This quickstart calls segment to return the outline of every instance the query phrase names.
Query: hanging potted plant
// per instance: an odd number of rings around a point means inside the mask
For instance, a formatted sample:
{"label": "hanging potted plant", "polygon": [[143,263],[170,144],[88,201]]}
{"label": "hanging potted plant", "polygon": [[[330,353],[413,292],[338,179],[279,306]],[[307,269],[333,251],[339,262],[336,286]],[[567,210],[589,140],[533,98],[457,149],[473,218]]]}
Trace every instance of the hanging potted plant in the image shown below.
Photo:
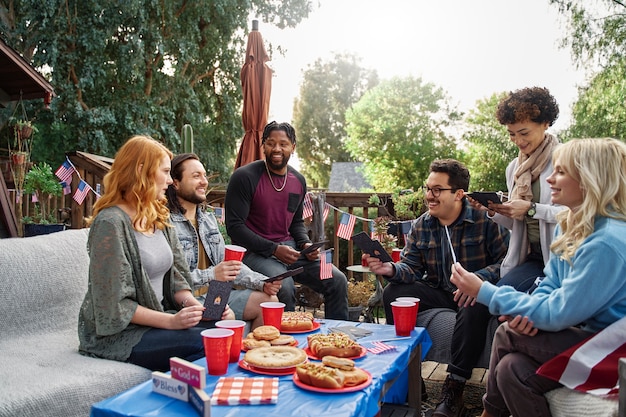
{"label": "hanging potted plant", "polygon": [[60,231],[65,229],[65,225],[58,222],[57,218],[51,211],[51,201],[53,197],[59,197],[62,193],[62,187],[58,179],[54,174],[51,167],[46,163],[41,163],[33,166],[25,176],[24,183],[24,192],[30,194],[34,194],[37,199],[33,215],[22,218],[24,226],[24,237],[55,232]]}

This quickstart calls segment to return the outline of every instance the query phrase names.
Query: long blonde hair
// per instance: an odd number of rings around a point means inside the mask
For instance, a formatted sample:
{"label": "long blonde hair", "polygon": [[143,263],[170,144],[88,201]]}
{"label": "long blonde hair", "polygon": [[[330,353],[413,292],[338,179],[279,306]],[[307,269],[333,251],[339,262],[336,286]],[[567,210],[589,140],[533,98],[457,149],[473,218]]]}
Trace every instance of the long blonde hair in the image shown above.
{"label": "long blonde hair", "polygon": [[163,158],[167,156],[171,159],[173,155],[164,145],[147,136],[136,135],[132,137],[118,150],[110,170],[103,179],[104,193],[97,201],[93,208],[93,216],[87,220],[88,226],[102,209],[125,203],[134,208],[136,213],[132,221],[135,228],[140,231],[148,231],[157,228],[163,230],[168,224],[169,211],[164,200],[157,200],[158,192],[155,180],[156,173]]}
{"label": "long blonde hair", "polygon": [[610,138],[597,138],[595,139],[575,139],[556,148],[553,154],[553,165],[558,161],[563,170],[579,182],[583,196],[583,202],[578,211],[564,210],[557,216],[562,232],[551,244],[551,250],[569,262],[584,239],[588,237],[594,230],[594,221],[596,216],[608,217],[626,221],[626,144],[618,140]]}

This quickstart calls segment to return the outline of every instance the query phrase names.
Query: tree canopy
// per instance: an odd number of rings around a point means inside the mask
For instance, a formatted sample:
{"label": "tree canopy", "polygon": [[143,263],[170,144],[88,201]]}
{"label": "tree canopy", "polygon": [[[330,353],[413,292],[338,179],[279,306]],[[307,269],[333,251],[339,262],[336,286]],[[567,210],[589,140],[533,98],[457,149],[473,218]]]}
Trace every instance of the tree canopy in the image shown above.
{"label": "tree canopy", "polygon": [[496,119],[495,114],[498,104],[508,93],[494,94],[490,97],[476,102],[476,107],[469,112],[465,119],[467,129],[462,138],[468,143],[467,150],[463,158],[471,174],[470,189],[476,191],[507,191],[505,175],[505,170],[509,162],[517,156],[519,148],[510,140],[507,130]]}
{"label": "tree canopy", "polygon": [[421,78],[410,77],[404,78],[397,77],[383,81],[364,95],[346,114],[348,138],[345,145],[353,158],[364,163],[364,174],[377,192],[391,192],[398,189],[421,186],[427,177],[430,163],[435,159],[456,157],[456,143],[444,130],[461,117],[449,103],[449,99],[443,90],[431,83],[424,83]]}
{"label": "tree canopy", "polygon": [[316,187],[328,187],[332,162],[345,162],[353,160],[346,148],[345,113],[367,91],[378,83],[377,72],[360,67],[360,58],[352,54],[337,54],[329,61],[317,60],[304,71],[299,96],[294,103],[293,118],[294,126],[298,135],[297,153],[301,161],[302,171],[310,185]]}
{"label": "tree canopy", "polygon": [[246,35],[250,16],[254,13],[263,21],[282,27],[293,27],[312,10],[310,0],[214,0],[207,2],[185,0],[158,2],[143,0],[116,2],[105,0],[10,0],[0,4],[0,35],[36,67],[46,69],[57,94],[48,111],[36,113],[40,133],[34,149],[35,159],[57,160],[64,152],[77,149],[111,157],[125,140],[134,134],[149,134],[176,152],[180,149],[180,130],[185,123],[192,124],[195,134],[195,149],[209,171],[224,175],[231,171],[236,141],[242,137],[240,70],[244,60]]}

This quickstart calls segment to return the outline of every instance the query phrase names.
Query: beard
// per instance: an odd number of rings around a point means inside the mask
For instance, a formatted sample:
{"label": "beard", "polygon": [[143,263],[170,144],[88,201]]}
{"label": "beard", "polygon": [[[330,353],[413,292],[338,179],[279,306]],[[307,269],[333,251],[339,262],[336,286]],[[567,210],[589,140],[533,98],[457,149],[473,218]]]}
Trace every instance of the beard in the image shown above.
{"label": "beard", "polygon": [[265,158],[266,163],[270,170],[275,171],[280,171],[286,167],[290,158],[290,156],[286,156],[286,158],[283,154],[283,157],[280,163],[278,164],[273,163],[271,159],[271,155],[266,155],[266,160]]}
{"label": "beard", "polygon": [[189,202],[195,204],[200,204],[205,202],[206,200],[206,196],[200,196],[194,191],[196,190],[178,190],[177,193],[177,197],[181,199]]}

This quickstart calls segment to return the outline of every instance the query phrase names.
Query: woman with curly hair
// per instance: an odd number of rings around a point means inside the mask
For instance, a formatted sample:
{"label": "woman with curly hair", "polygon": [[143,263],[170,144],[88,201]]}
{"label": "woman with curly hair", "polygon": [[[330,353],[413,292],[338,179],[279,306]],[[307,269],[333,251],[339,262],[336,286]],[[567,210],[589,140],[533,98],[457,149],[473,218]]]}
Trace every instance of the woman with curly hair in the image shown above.
{"label": "woman with curly hair", "polygon": [[509,229],[511,233],[508,253],[502,263],[500,273],[503,280],[500,285],[511,285],[521,291],[529,290],[536,278],[543,275],[543,269],[550,255],[550,246],[556,223],[556,216],[564,207],[552,204],[550,200],[550,191],[546,179],[552,171],[552,153],[558,145],[558,139],[546,131],[553,125],[559,114],[558,103],[546,88],[532,87],[518,90],[511,93],[499,103],[496,114],[497,119],[502,125],[506,125],[510,138],[519,149],[519,154],[506,168],[506,179],[508,190],[508,201],[503,204],[489,204],[489,214],[495,222]]}
{"label": "woman with curly hair", "polygon": [[462,301],[462,295],[475,298],[478,302],[488,306],[491,313],[501,315],[500,319],[507,322],[497,329],[492,348],[483,416],[551,416],[549,406],[543,394],[562,385],[535,373],[539,366],[564,351],[626,316],[626,189],[626,144],[614,139],[578,139],[559,146],[554,151],[553,160],[554,170],[547,180],[550,186],[552,202],[569,208],[558,214],[555,238],[551,246],[551,255],[544,271],[546,276],[532,294],[517,291],[509,286],[497,286],[481,280],[468,272],[458,263],[453,265],[451,281],[459,288],[456,299]]}
{"label": "woman with curly hair", "polygon": [[[169,211],[165,203],[165,193],[172,180],[170,173],[171,152],[162,144],[147,136],[133,136],[119,149],[110,170],[104,178],[104,195],[94,204],[93,215],[87,222],[90,227],[87,245],[90,259],[88,289],[80,310],[78,330],[80,342],[79,351],[85,355],[133,363],[154,370],[169,370],[169,357],[176,356],[192,361],[205,356],[200,332],[204,329],[195,327],[201,319],[204,307],[191,293],[191,277],[173,228],[168,223]],[[224,316],[230,318],[231,311],[227,309]]]}

